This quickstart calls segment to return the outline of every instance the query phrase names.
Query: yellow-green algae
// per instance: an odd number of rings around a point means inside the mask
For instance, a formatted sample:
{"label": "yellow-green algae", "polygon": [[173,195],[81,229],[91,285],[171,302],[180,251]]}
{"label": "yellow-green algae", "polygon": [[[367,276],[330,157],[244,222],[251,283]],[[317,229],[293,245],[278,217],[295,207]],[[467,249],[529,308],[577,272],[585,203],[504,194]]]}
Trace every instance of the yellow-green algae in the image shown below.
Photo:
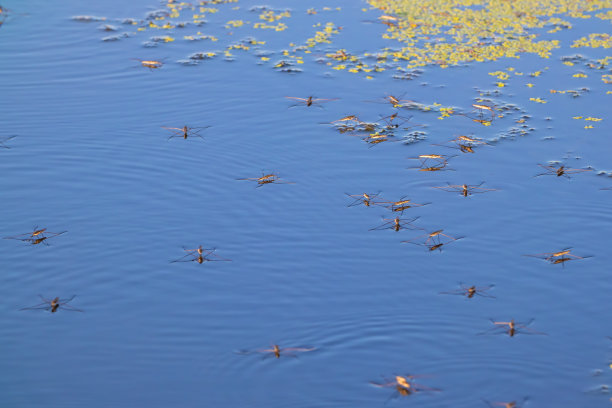
{"label": "yellow-green algae", "polygon": [[[340,12],[340,7],[305,8],[301,10],[277,9],[266,6],[254,6],[244,10],[238,0],[211,0],[192,3],[166,0],[166,13],[159,13],[139,23],[138,31],[181,29],[180,37],[186,40],[220,40],[221,36],[203,32],[185,32],[188,25],[203,26],[209,16],[218,28],[220,21],[226,30],[226,38],[235,33],[239,35],[252,35],[254,29],[276,32],[285,31],[292,25],[306,23],[311,27],[299,27],[294,32],[304,33],[310,28],[310,33],[300,38],[290,38],[287,48],[281,49],[282,61],[270,62],[276,69],[304,63],[305,54],[312,54],[315,48],[328,47],[318,61],[323,62],[331,69],[359,74],[370,80],[375,73],[392,69],[397,71],[393,78],[410,79],[419,74],[419,68],[429,65],[446,67],[474,62],[494,61],[503,58],[518,58],[525,52],[549,58],[553,50],[561,46],[556,33],[562,30],[571,30],[576,19],[595,19],[610,21],[612,0],[421,0],[367,0],[372,9],[363,9],[364,15],[375,13],[379,22],[387,26],[382,37],[388,40],[388,47],[360,53],[344,48],[335,50],[331,47],[333,37],[342,33],[342,29],[328,18],[316,21],[322,12]],[[599,32],[572,39],[564,45],[574,47],[609,48],[612,44],[611,35]],[[248,50],[256,54],[260,64],[266,63],[275,52],[260,52],[263,41],[239,45],[232,41],[221,41],[227,56],[235,49]],[[505,88],[508,84],[508,74],[497,72],[496,88]],[[309,16],[307,20],[292,21],[292,17],[300,12]],[[166,42],[174,41],[174,35],[155,36]],[[573,78],[586,78],[586,73],[576,72]],[[243,20],[247,11],[256,21]],[[564,65],[572,66],[576,61],[563,61]],[[604,75],[601,80],[608,84],[609,78]],[[300,69],[286,69],[287,72],[296,72]]]}
{"label": "yellow-green algae", "polygon": [[[559,47],[559,40],[537,40],[538,35],[530,32],[531,29],[553,26],[552,32],[572,27],[571,23],[557,16],[566,16],[577,18],[592,18],[588,13],[608,8],[612,5],[609,0],[544,0],[540,1],[526,0],[450,0],[367,0],[370,5],[397,19],[390,23],[383,37],[399,41],[404,46],[398,51],[389,52],[384,55],[399,60],[405,60],[408,67],[415,67],[436,64],[444,67],[462,62],[496,60],[503,57],[516,58],[522,53],[533,53],[548,59],[552,50]],[[593,34],[587,39],[579,39],[574,46],[609,46],[609,36],[605,39],[603,34]],[[610,19],[610,12],[596,14],[595,18]]]}

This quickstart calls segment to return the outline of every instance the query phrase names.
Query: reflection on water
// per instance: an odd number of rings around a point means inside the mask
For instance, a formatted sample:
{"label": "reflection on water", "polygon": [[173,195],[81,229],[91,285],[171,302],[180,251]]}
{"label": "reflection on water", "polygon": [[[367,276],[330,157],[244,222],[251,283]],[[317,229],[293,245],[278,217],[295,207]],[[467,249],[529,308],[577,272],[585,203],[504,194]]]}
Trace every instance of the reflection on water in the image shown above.
{"label": "reflection on water", "polygon": [[2,247],[2,370],[12,375],[0,378],[0,406],[264,406],[277,407],[417,405],[427,407],[607,406],[610,378],[607,315],[611,290],[606,255],[610,245],[610,144],[606,131],[610,78],[606,5],[601,1],[548,3],[523,2],[458,5],[452,2],[348,1],[256,5],[226,0],[190,3],[111,0],[103,4],[69,1],[52,5],[36,0],[25,4],[10,2],[0,9],[3,92],[0,107],[5,119],[0,135]]}

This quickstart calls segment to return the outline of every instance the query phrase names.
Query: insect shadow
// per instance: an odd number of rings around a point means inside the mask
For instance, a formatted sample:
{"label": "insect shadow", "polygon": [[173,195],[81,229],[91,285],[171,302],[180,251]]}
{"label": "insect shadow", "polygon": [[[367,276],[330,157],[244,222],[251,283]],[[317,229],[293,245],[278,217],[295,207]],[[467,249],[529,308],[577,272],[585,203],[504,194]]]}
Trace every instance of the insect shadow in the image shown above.
{"label": "insect shadow", "polygon": [[13,135],[1,140],[0,141],[0,148],[9,149],[10,149],[10,147],[3,144],[17,137],[19,135]]}

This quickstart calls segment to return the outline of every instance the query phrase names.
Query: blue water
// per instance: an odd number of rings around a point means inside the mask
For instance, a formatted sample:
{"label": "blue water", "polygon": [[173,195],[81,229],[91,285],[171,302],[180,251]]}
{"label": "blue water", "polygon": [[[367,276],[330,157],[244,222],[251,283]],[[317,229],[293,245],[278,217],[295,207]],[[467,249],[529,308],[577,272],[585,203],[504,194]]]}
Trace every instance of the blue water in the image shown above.
{"label": "blue water", "polygon": [[[307,59],[299,74],[278,73],[270,64],[259,65],[254,54],[237,51],[234,62],[219,57],[190,67],[176,62],[195,52],[224,47],[181,40],[148,48],[141,46],[152,34],[147,32],[109,43],[97,27],[120,18],[139,18],[161,6],[149,0],[92,2],[66,1],[56,4],[37,0],[2,4],[12,11],[0,29],[1,140],[16,134],[0,152],[0,236],[25,234],[36,226],[64,234],[36,246],[17,240],[1,240],[0,406],[5,407],[168,407],[324,407],[387,406],[460,407],[487,406],[484,402],[529,399],[526,406],[608,407],[610,397],[596,390],[612,381],[608,365],[612,355],[609,321],[611,283],[608,256],[612,218],[610,165],[609,98],[598,71],[587,71],[589,78],[572,78],[579,68],[562,65],[560,57],[577,53],[565,46],[546,60],[534,56],[447,69],[428,66],[416,80],[400,81],[386,71],[369,80]],[[469,112],[481,89],[495,91],[497,80],[487,73],[511,66],[526,73],[549,67],[540,77],[515,77],[490,100],[497,105],[513,104],[517,109],[485,128],[458,114],[440,121],[436,112],[403,111],[428,139],[417,143],[387,142],[371,147],[358,137],[339,133],[328,123],[353,113],[370,122],[397,111],[389,104],[375,102],[391,93],[429,105],[435,102]],[[357,43],[365,51],[386,45],[379,37],[385,26],[363,23],[365,5],[345,0],[334,3],[293,1],[271,6],[294,9],[288,24],[312,17],[344,26],[330,50]],[[394,202],[404,196],[429,205],[405,211],[404,218],[418,217],[417,227],[465,237],[437,251],[402,242],[420,235],[423,231],[368,231],[395,215],[382,206],[351,206],[348,195],[366,192]],[[429,374],[416,382],[443,390],[393,398],[394,388],[376,388],[369,383],[408,374]],[[529,327],[548,335],[477,335],[493,327],[489,320],[536,320]],[[448,162],[453,171],[423,172],[408,168],[419,164],[407,158],[430,153],[458,155]],[[76,296],[69,304],[85,312],[19,310],[39,303],[38,293],[47,298]],[[269,348],[272,343],[285,347],[313,346],[316,350],[278,359],[257,353],[242,356],[235,351]],[[438,146],[462,133],[491,141],[470,154]],[[171,263],[199,244],[232,262]],[[522,255],[557,251],[569,247],[583,259],[556,265]],[[265,32],[274,63],[285,43],[311,35],[296,29],[276,36]],[[439,295],[458,288],[460,283],[493,286],[490,298]],[[593,168],[570,178],[537,175],[555,159],[573,168]],[[468,197],[431,188],[451,184],[480,184],[495,191]],[[200,132],[203,138],[174,138],[161,126],[178,127],[212,126]],[[336,98],[320,107],[291,106],[286,96]],[[273,172],[292,184],[258,185],[238,178],[254,178]],[[585,86],[591,91],[579,97],[550,94],[548,89],[575,89]],[[521,115],[527,115],[525,136],[506,137]],[[306,16],[307,7],[340,6],[339,12]],[[133,59],[163,59],[163,68],[149,71]],[[85,23],[71,20],[74,15],[106,16],[108,21]],[[572,35],[608,29],[577,22]],[[603,58],[605,49],[579,49],[587,59]],[[604,118],[587,130],[578,115]],[[228,34],[218,23],[205,30],[220,37]],[[529,101],[530,96],[545,98],[546,105]]]}

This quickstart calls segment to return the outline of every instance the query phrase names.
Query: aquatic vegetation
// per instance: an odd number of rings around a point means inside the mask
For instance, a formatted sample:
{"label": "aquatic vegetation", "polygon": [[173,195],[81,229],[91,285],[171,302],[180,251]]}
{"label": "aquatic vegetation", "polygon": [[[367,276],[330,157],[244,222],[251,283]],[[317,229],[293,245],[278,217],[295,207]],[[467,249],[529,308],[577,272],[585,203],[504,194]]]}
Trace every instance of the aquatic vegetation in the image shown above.
{"label": "aquatic vegetation", "polygon": [[612,47],[612,36],[607,33],[593,33],[586,37],[582,37],[579,39],[574,41],[571,46],[572,48],[583,47],[597,48],[600,47],[604,48],[608,48]]}
{"label": "aquatic vegetation", "polygon": [[546,335],[546,333],[536,331],[528,327],[535,319],[532,319],[525,323],[515,322],[513,318],[509,321],[497,321],[490,319],[494,326],[494,327],[487,331],[478,334],[486,334],[499,334],[504,333],[509,335],[509,337],[513,337],[516,334],[520,333],[527,334]]}
{"label": "aquatic vegetation", "polygon": [[208,128],[212,126],[198,127],[189,127],[185,124],[182,128],[170,127],[163,126],[161,127],[172,132],[174,134],[167,139],[169,140],[178,137],[185,139],[189,137],[198,137],[204,139],[199,133],[202,130]]}
{"label": "aquatic vegetation", "polygon": [[[575,116],[571,118],[575,120],[583,120],[586,122],[590,123],[594,123],[599,122],[603,120],[602,118],[592,117]],[[586,129],[591,129],[595,127],[590,124],[588,124],[583,127]]]}
{"label": "aquatic vegetation", "polygon": [[434,64],[444,67],[464,62],[496,60],[503,57],[516,58],[522,53],[533,53],[545,58],[549,57],[552,50],[560,45],[558,40],[537,40],[535,29],[553,25],[561,29],[570,29],[571,25],[555,15],[567,15],[573,17],[591,17],[585,13],[598,11],[607,7],[606,1],[573,1],[565,0],[536,3],[525,0],[514,2],[510,8],[503,0],[481,2],[439,1],[427,0],[416,3],[405,0],[369,0],[370,5],[387,13],[398,17],[398,21],[392,26],[388,27],[384,37],[404,44],[403,48],[394,54],[395,58],[406,60],[408,68]]}
{"label": "aquatic vegetation", "polygon": [[84,311],[67,304],[71,301],[77,296],[73,295],[71,298],[65,299],[60,299],[58,296],[53,299],[47,299],[40,295],[39,296],[43,302],[39,304],[29,307],[25,307],[19,310],[46,310],[54,313],[58,311],[60,307],[64,310],[69,311],[82,312]]}
{"label": "aquatic vegetation", "polygon": [[495,296],[488,294],[487,291],[495,286],[493,284],[485,286],[477,287],[473,285],[468,287],[460,283],[460,289],[450,291],[438,292],[441,294],[460,295],[464,296],[468,298],[472,298],[476,295],[483,297],[495,298]]}
{"label": "aquatic vegetation", "polygon": [[561,90],[557,90],[551,89],[549,92],[552,94],[567,94],[575,98],[579,97],[583,95],[588,92],[589,92],[589,88],[584,87],[579,89]]}

